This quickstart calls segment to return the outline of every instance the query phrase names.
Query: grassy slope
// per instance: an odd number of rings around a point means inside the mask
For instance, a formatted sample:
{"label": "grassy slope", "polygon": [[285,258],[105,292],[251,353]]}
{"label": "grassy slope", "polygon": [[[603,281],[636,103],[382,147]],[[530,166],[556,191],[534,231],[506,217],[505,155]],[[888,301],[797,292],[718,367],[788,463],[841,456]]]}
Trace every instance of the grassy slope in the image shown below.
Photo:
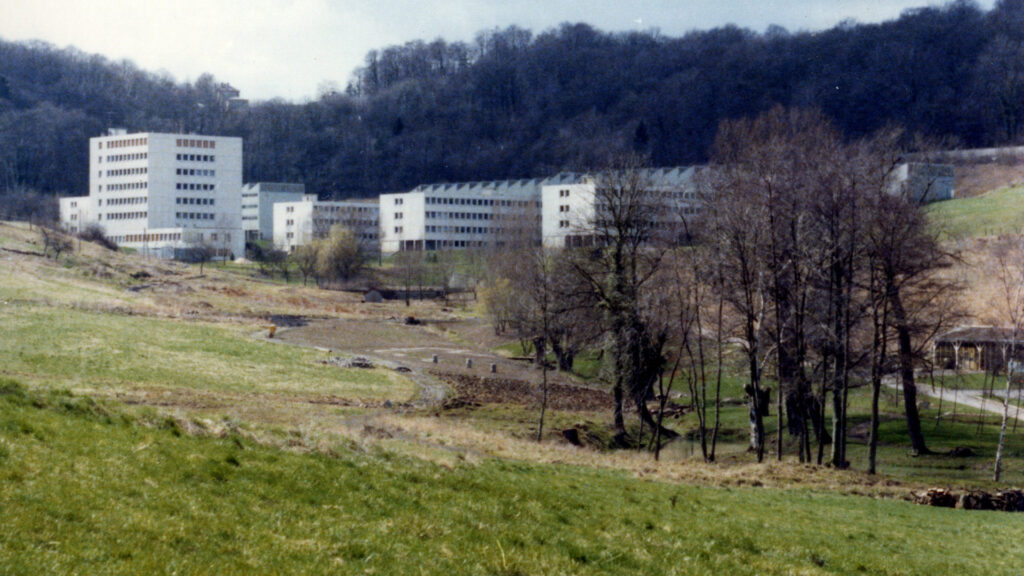
{"label": "grassy slope", "polygon": [[[641,481],[611,467],[675,478],[735,476],[748,484],[763,481],[765,466],[704,466],[676,458],[653,469],[649,458],[630,452],[599,454],[558,445],[508,440],[527,432],[533,413],[489,406],[473,412],[472,424],[506,430],[502,433],[467,431],[464,422],[422,414],[363,414],[354,419],[359,429],[382,426],[398,435],[362,453],[334,434],[313,435],[294,444],[315,453],[299,454],[253,444],[247,439],[190,437],[159,429],[167,408],[122,416],[113,403],[96,410],[87,398],[70,398],[44,390],[66,388],[91,393],[180,390],[255,403],[268,397],[326,395],[368,400],[408,398],[411,384],[376,373],[341,371],[316,364],[317,352],[253,341],[254,323],[188,321],[109,313],[112,307],[167,309],[162,295],[128,294],[118,282],[82,277],[82,262],[56,267],[41,259],[16,262],[37,267],[0,276],[0,344],[0,374],[24,381],[39,391],[0,399],[0,507],[11,530],[0,531],[0,573],[88,572],[264,573],[268,572],[487,573],[1010,573],[1020,559],[999,560],[997,541],[1021,534],[1022,521],[1008,515],[928,510],[898,502],[846,497],[814,490],[740,489]],[[883,426],[883,468],[914,478],[950,480],[987,475],[987,470],[964,471],[962,462],[941,458],[909,459],[901,421],[893,420]],[[266,420],[271,411],[245,412],[226,405],[184,412],[185,417],[222,414]],[[313,419],[313,405],[288,401],[293,411],[281,419],[289,432]],[[269,300],[263,306],[286,308],[292,293],[275,296],[276,287],[232,286]],[[790,485],[821,485],[823,471],[786,466]],[[488,453],[526,460],[587,463],[585,467],[528,464],[487,458]],[[725,411],[730,426],[742,437],[744,408],[736,405]],[[970,431],[949,429],[935,448],[962,441]],[[297,296],[326,311],[337,307],[314,292]],[[329,427],[347,414],[316,412],[318,426]],[[1011,446],[1010,475],[1020,476],[1020,445]],[[241,311],[254,300],[225,295],[223,303]],[[199,297],[220,304],[209,290],[171,303],[189,305]],[[417,447],[444,466],[396,453],[420,454]],[[990,433],[975,439],[986,450],[991,443]]]}
{"label": "grassy slope", "polygon": [[325,355],[314,350],[258,341],[248,336],[253,328],[120,315],[16,303],[0,305],[0,322],[6,327],[0,334],[0,373],[46,382],[51,386],[92,389],[146,387],[181,387],[215,391],[283,393],[305,395],[339,395],[356,400],[385,399],[406,401],[415,393],[411,382],[381,371],[342,370],[317,363]]}
{"label": "grassy slope", "polygon": [[981,195],[969,198],[961,198],[932,204],[926,208],[933,227],[938,232],[945,238],[963,238],[989,236],[1012,233],[1019,234],[1024,230],[1024,187],[1013,187],[994,190]]}
{"label": "grassy slope", "polygon": [[66,395],[25,393],[7,381],[0,397],[0,503],[6,528],[0,532],[0,567],[5,574],[62,573],[159,573],[598,574],[753,574],[757,573],[1016,574],[1024,556],[1020,548],[1004,544],[1024,538],[1024,516],[924,508],[897,501],[868,499],[815,492],[695,487],[631,479],[619,473],[564,466],[540,466],[492,460],[446,467],[378,451],[362,452],[339,448],[334,455],[290,453],[235,438],[196,437],[146,424],[146,418]]}

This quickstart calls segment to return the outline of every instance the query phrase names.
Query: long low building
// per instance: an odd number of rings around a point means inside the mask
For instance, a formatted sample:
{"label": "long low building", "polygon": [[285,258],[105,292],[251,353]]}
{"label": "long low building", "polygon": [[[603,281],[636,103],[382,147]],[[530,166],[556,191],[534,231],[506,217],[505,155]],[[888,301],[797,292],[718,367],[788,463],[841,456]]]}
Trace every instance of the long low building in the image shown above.
{"label": "long low building", "polygon": [[576,184],[585,177],[574,173],[561,173],[553,177],[528,179],[421,185],[408,192],[380,195],[381,219],[381,251],[386,254],[409,250],[461,249],[491,245],[500,245],[514,236],[528,235],[539,239],[542,214],[542,191],[545,186]]}
{"label": "long low building", "polygon": [[333,226],[340,225],[348,228],[354,233],[362,248],[367,254],[380,252],[380,221],[378,200],[320,201],[308,194],[302,201],[273,203],[273,240],[276,247],[289,252],[299,246],[308,244],[327,235]]}
{"label": "long low building", "polygon": [[[550,183],[542,187],[542,204],[543,208],[542,229],[543,245],[554,248],[587,245],[596,233],[595,226],[598,216],[600,199],[597,188],[601,176],[580,176],[573,182]],[[637,176],[637,182],[650,192],[652,199],[651,207],[660,213],[654,215],[655,223],[665,229],[673,229],[684,220],[697,214],[699,209],[694,167],[671,167],[673,168],[642,169]]]}

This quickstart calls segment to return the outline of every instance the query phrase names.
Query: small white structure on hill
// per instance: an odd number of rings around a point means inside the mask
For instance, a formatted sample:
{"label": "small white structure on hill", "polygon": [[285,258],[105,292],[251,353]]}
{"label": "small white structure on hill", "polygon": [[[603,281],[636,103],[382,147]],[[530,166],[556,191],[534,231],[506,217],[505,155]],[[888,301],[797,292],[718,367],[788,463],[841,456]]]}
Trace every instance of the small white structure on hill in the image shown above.
{"label": "small white structure on hill", "polygon": [[928,203],[952,199],[955,195],[954,183],[955,171],[954,165],[919,162],[908,162],[897,166],[894,176],[893,193],[905,195],[909,199],[919,203]]}

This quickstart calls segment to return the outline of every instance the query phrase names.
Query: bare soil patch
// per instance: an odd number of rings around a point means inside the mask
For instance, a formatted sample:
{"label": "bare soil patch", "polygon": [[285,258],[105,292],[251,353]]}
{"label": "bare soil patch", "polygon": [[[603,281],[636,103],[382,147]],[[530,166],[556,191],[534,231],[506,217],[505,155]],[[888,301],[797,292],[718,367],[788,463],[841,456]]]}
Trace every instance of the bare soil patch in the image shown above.
{"label": "bare soil patch", "polygon": [[[454,391],[454,398],[464,402],[481,404],[492,403],[535,405],[541,401],[541,390],[538,384],[522,380],[498,377],[487,377],[476,375],[431,370],[431,374],[448,384]],[[549,383],[548,407],[555,410],[592,412],[611,409],[613,402],[612,396],[606,391],[560,383]]]}

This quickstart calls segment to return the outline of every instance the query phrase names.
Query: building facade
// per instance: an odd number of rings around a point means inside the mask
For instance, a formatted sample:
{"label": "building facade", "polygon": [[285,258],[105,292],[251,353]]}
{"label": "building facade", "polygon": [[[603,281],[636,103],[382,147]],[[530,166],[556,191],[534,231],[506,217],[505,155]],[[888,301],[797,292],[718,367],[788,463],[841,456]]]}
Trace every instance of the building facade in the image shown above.
{"label": "building facade", "polygon": [[102,227],[106,235],[123,247],[130,248],[144,255],[165,258],[186,257],[189,251],[200,245],[211,247],[219,258],[234,258],[244,255],[244,239],[241,227],[242,140],[238,138],[186,134],[135,133],[113,130],[109,135],[90,139],[90,180],[88,196],[61,199],[61,223],[70,231],[79,231],[93,222]]}
{"label": "building facade", "polygon": [[[573,181],[569,181],[545,184],[542,188],[542,236],[544,246],[555,248],[588,245],[592,240],[595,233],[595,221],[599,218],[600,200],[597,188],[607,177],[598,174],[579,176]],[[637,181],[651,194],[651,206],[659,213],[652,215],[658,228],[678,234],[683,230],[682,223],[700,212],[696,180],[697,170],[692,166],[640,170]]]}
{"label": "building facade", "polygon": [[242,227],[247,242],[262,240],[274,241],[274,226],[273,205],[280,202],[295,202],[302,201],[305,197],[305,185],[300,183],[282,183],[261,182],[245,184],[241,190],[241,215]]}
{"label": "building facade", "polygon": [[576,184],[583,176],[573,173],[562,173],[548,178],[422,185],[406,193],[386,194],[380,196],[381,224],[381,251],[386,254],[409,250],[461,249],[491,245],[500,245],[513,239],[521,241],[525,235],[531,240],[540,240],[542,204],[542,189],[547,186]]}
{"label": "building facade", "polygon": [[922,204],[952,199],[955,197],[954,181],[955,177],[955,167],[950,164],[943,164],[920,162],[909,162],[897,166],[895,172],[893,180],[893,193],[903,195],[909,199]]}
{"label": "building facade", "polygon": [[317,201],[315,196],[307,195],[300,201],[273,203],[273,241],[277,248],[290,252],[298,246],[309,244],[314,240],[325,237],[333,226],[340,225],[349,228],[359,241],[361,247],[367,254],[380,252],[380,229],[379,204],[378,200]]}

